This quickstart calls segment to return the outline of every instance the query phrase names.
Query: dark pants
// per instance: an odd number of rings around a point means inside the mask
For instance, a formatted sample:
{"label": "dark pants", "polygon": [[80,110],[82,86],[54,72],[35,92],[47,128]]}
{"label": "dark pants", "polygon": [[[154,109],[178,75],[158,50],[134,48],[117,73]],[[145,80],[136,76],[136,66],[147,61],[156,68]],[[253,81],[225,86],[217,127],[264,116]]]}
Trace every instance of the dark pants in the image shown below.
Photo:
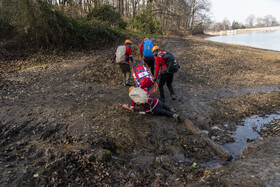
{"label": "dark pants", "polygon": [[159,87],[160,95],[161,99],[164,99],[165,98],[164,91],[163,87],[166,82],[168,88],[171,95],[174,94],[173,85],[172,87],[173,78],[173,74],[167,73],[163,73],[160,75],[159,82]]}
{"label": "dark pants", "polygon": [[131,73],[130,69],[130,65],[126,63],[119,63],[119,65],[123,74],[124,74],[125,82],[125,83],[129,83],[129,81]]}
{"label": "dark pants", "polygon": [[171,112],[170,108],[165,104],[159,100],[157,105],[156,106],[152,111],[152,114],[159,115],[164,115],[170,117],[174,116],[173,115],[173,112]]}
{"label": "dark pants", "polygon": [[154,76],[154,68],[155,60],[154,59],[152,60],[144,60],[144,61],[149,67],[153,76]]}

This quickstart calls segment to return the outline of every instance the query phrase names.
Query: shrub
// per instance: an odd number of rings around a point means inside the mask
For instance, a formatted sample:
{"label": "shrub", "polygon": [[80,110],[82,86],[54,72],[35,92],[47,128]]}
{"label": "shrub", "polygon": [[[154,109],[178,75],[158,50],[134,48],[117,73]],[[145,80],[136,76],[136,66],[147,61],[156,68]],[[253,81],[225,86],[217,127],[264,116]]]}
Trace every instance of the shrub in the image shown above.
{"label": "shrub", "polygon": [[0,17],[0,26],[1,34],[0,38],[5,37],[8,35],[11,35],[14,31],[14,29],[8,22],[4,21],[4,19]]}
{"label": "shrub", "polygon": [[159,19],[153,17],[145,14],[137,14],[132,21],[132,27],[140,31],[151,34],[162,34],[162,25]]}
{"label": "shrub", "polygon": [[117,40],[121,35],[120,33],[100,23],[90,23],[84,20],[78,20],[67,16],[62,12],[52,8],[52,6],[45,1],[41,0],[3,0],[5,4],[8,7],[3,14],[5,20],[17,29],[17,35],[22,46],[31,45],[34,47],[49,47],[62,45],[79,46],[87,44],[96,45],[105,42],[111,42]]}
{"label": "shrub", "polygon": [[126,23],[121,17],[121,15],[117,12],[116,12],[115,8],[109,5],[102,5],[104,6],[93,8],[91,11],[87,16],[87,19],[90,20],[96,21],[96,20],[107,24],[114,27],[125,28],[127,24]]}

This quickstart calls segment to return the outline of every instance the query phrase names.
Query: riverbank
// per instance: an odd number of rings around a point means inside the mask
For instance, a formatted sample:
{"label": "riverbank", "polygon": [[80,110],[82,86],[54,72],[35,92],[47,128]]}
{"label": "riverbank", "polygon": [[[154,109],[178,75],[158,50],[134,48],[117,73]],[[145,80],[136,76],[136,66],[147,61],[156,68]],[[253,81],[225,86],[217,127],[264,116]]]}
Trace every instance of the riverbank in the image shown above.
{"label": "riverbank", "polygon": [[280,30],[280,27],[266,27],[262,28],[253,28],[243,29],[231,30],[227,30],[216,32],[210,31],[204,33],[211,36],[228,35],[241,34],[245,33],[258,32],[269,32],[273,31]]}
{"label": "riverbank", "polygon": [[[22,69],[7,72],[10,68],[1,69],[0,88],[0,183],[4,186],[129,186],[181,186],[200,182],[207,177],[212,180],[205,184],[218,184],[224,176],[210,177],[211,171],[222,173],[228,168],[234,167],[235,184],[239,186],[245,183],[241,178],[253,176],[255,171],[248,167],[255,162],[255,158],[248,156],[247,165],[243,165],[241,170],[237,162],[229,163],[220,160],[212,149],[197,135],[192,134],[185,125],[165,116],[143,115],[123,109],[120,105],[131,102],[128,96],[128,87],[124,87],[121,70],[110,62],[117,46],[112,46],[112,48],[98,51],[92,51],[55,58],[53,62],[49,62],[49,58],[37,58],[40,64],[34,65],[31,60],[7,62],[1,62],[13,66],[20,62]],[[193,38],[152,38],[155,44],[175,55],[181,66],[179,72],[175,74],[173,84],[177,99],[171,99],[166,88],[166,104],[172,108],[184,119],[188,119],[220,146],[234,141],[230,133],[236,130],[240,120],[255,114],[263,115],[280,111],[280,55],[271,52],[244,46],[224,44],[208,41],[194,37]],[[268,162],[278,156],[273,149],[265,150],[267,143],[252,149],[267,151],[264,158]],[[143,39],[131,39],[133,42],[132,49],[135,59],[140,58],[139,49]],[[268,170],[271,174],[257,184],[264,184],[268,179],[273,182],[278,180],[277,170]],[[209,164],[226,164],[214,171],[210,168]],[[264,165],[258,171],[266,170],[271,164]],[[278,129],[278,122],[269,129]],[[225,181],[230,181],[230,175],[226,175]],[[276,132],[268,135],[280,136]],[[262,152],[255,156],[263,157]],[[157,90],[155,97],[160,97]],[[279,138],[275,144],[279,145]]]}

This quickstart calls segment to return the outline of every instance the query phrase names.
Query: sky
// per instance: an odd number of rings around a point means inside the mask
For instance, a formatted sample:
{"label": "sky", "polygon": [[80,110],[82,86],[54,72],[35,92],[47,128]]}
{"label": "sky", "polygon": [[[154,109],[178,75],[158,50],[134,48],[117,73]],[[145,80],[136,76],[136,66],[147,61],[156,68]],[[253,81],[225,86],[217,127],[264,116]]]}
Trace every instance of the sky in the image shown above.
{"label": "sky", "polygon": [[228,18],[230,22],[235,21],[233,20],[240,22],[244,24],[246,19],[249,15],[254,14],[256,18],[257,17],[263,17],[267,15],[271,15],[275,17],[279,23],[280,21],[280,0],[209,0],[212,4],[211,12],[212,16],[212,19],[217,22],[220,22],[224,20],[224,18]]}

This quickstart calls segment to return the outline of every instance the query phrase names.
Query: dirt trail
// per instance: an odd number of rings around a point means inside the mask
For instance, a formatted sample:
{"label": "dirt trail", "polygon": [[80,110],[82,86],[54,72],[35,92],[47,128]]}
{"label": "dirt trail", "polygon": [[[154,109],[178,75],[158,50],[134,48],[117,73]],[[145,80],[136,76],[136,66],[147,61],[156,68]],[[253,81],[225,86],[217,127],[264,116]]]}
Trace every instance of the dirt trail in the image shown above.
{"label": "dirt trail", "polygon": [[[74,169],[73,162],[80,162],[83,158],[97,160],[96,166],[87,170],[101,170],[100,162],[109,162],[107,170],[108,178],[101,177],[102,172],[94,173],[96,180],[87,181],[87,178],[76,171],[70,171],[74,173],[74,178],[69,178],[65,183],[75,183],[80,184],[86,180],[86,184],[105,183],[113,183],[126,184],[132,179],[135,183],[146,178],[148,174],[141,176],[142,169],[136,169],[144,165],[150,170],[151,165],[158,165],[163,162],[173,170],[185,164],[191,165],[193,161],[192,155],[198,155],[198,159],[206,161],[213,157],[212,151],[206,148],[204,143],[194,137],[184,137],[188,132],[182,130],[172,119],[160,118],[131,113],[121,108],[121,104],[128,102],[127,88],[123,87],[119,78],[107,81],[97,74],[93,83],[85,83],[84,78],[89,68],[101,59],[95,56],[73,61],[67,61],[56,64],[50,64],[24,70],[17,73],[9,74],[1,82],[1,137],[1,169],[2,177],[1,182],[4,186],[9,185],[22,185],[29,184],[34,185],[43,184],[50,179],[53,184],[61,184],[61,177],[67,177],[68,166],[60,166],[65,164]],[[126,168],[130,164],[134,165],[131,170],[134,176],[122,181],[116,177],[129,173]],[[108,72],[120,71],[115,69],[110,65],[102,68],[109,68]],[[186,147],[190,153],[189,158],[184,155]],[[74,156],[72,162],[66,158]],[[176,167],[173,167],[174,163],[178,163]],[[119,167],[118,161],[123,164]],[[75,182],[78,177],[81,181]],[[111,84],[116,84],[112,89]],[[77,161],[75,157],[81,157]],[[191,149],[197,150],[193,153]],[[196,148],[197,143],[200,147]]]}
{"label": "dirt trail", "polygon": [[[14,73],[5,74],[4,78],[0,80],[0,128],[1,140],[0,167],[1,177],[0,181],[3,186],[21,185],[102,185],[106,184],[115,186],[134,185],[179,185],[191,183],[204,175],[208,162],[220,162],[211,149],[201,140],[190,133],[183,124],[176,124],[173,119],[129,112],[121,108],[121,104],[130,102],[127,93],[128,87],[123,87],[121,74],[119,68],[114,68],[110,62],[111,52],[99,52],[106,55],[88,55],[75,60],[66,60],[62,62],[33,67]],[[222,126],[226,122],[230,122],[230,129],[236,128],[236,122],[246,116],[257,113],[270,113],[280,109],[279,89],[280,79],[280,55],[244,47],[218,44],[212,42],[194,39],[166,38],[156,38],[155,42],[178,57],[181,67],[180,72],[174,75],[174,87],[178,97],[174,102],[167,96],[166,103],[176,110],[182,117],[192,120],[200,129],[208,131],[210,137],[220,136],[218,143],[222,144],[233,140],[226,132],[229,127]],[[212,126],[219,126],[223,131],[213,131]],[[133,51],[138,51],[139,41],[133,46]],[[260,71],[263,62],[267,63],[267,68]],[[220,178],[211,178],[214,180],[203,185],[209,185]],[[244,175],[236,169],[237,177]],[[194,162],[199,164],[195,167],[191,167]]]}

